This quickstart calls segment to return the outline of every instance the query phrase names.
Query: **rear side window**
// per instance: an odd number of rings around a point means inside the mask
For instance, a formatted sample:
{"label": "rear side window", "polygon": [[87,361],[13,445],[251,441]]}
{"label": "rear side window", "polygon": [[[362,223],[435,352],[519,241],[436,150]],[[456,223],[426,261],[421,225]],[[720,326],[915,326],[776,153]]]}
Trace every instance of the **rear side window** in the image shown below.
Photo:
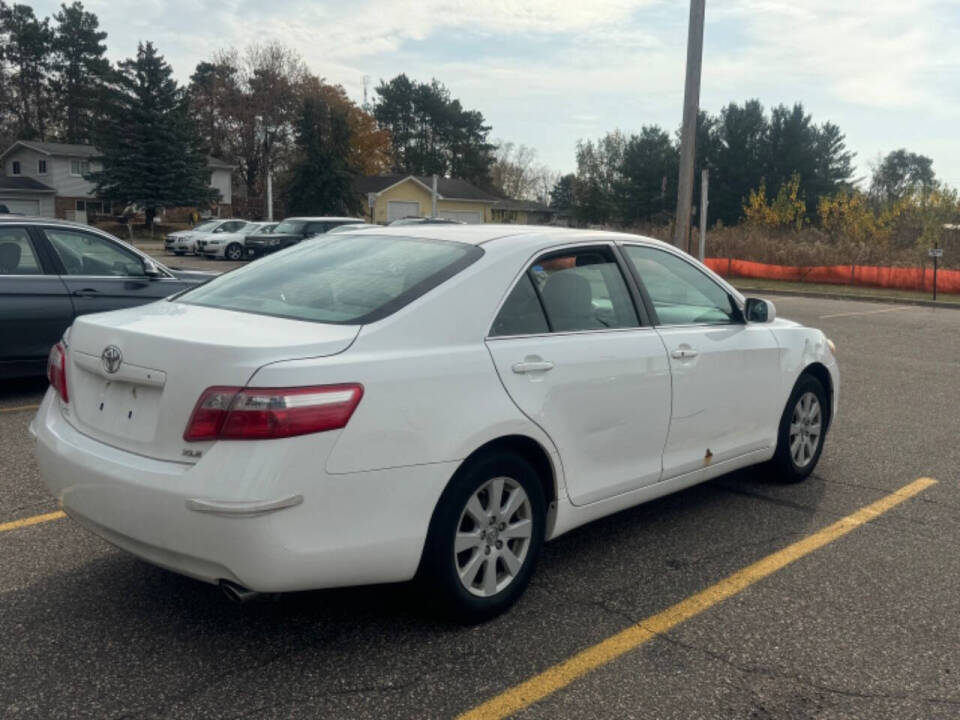
{"label": "rear side window", "polygon": [[594,247],[549,254],[537,259],[518,283],[505,303],[492,328],[492,334],[497,336],[551,332],[572,332],[637,327],[639,320],[622,273],[610,249],[606,247]]}
{"label": "rear side window", "polygon": [[502,307],[495,321],[491,332],[491,336],[507,336],[548,333],[549,329],[543,309],[529,274],[525,274],[518,282]]}
{"label": "rear side window", "polygon": [[176,297],[177,302],[332,324],[362,324],[380,319],[394,312],[475,262],[484,253],[478,246],[446,241],[376,236],[340,237],[335,235],[322,240],[299,244],[292,249],[224,275]]}
{"label": "rear side window", "polygon": [[25,228],[0,228],[0,275],[27,275],[42,274],[42,270],[33,249],[32,243]]}

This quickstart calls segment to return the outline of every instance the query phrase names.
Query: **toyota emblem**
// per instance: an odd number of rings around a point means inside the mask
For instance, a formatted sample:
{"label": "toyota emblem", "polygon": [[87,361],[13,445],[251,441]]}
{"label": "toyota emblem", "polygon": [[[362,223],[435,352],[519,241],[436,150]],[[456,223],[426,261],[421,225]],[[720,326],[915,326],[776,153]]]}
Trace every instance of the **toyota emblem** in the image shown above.
{"label": "toyota emblem", "polygon": [[122,363],[123,359],[121,350],[116,345],[109,345],[101,352],[101,361],[106,372],[112,374],[118,371]]}

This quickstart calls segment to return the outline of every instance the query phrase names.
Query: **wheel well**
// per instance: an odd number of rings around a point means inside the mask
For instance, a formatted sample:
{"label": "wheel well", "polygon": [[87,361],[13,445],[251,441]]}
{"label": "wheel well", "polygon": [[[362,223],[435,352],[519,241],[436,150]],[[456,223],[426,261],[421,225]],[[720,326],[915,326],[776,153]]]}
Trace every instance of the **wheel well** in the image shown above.
{"label": "wheel well", "polygon": [[494,439],[479,447],[464,460],[460,467],[466,467],[473,459],[482,454],[500,451],[512,451],[525,459],[532,465],[538,476],[543,490],[545,503],[548,508],[557,500],[557,488],[556,477],[553,466],[548,454],[538,442],[526,436],[518,435],[511,435]]}
{"label": "wheel well", "polygon": [[827,394],[827,406],[826,410],[827,420],[827,429],[832,421],[833,391],[832,380],[828,369],[822,364],[818,362],[814,362],[806,367],[800,375],[807,374],[816,378],[824,388]]}

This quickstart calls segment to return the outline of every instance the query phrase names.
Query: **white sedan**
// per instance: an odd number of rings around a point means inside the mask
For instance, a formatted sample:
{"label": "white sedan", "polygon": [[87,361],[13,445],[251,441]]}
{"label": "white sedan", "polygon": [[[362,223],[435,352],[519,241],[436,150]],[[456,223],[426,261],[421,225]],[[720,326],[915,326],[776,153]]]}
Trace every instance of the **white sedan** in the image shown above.
{"label": "white sedan", "polygon": [[777,318],[771,302],[746,298],[710,270],[663,242],[632,235],[536,227],[435,225],[338,234],[289,249],[168,299],[133,309],[79,317],[49,358],[50,388],[32,425],[41,476],[72,518],[122,549],[175,572],[220,585],[232,596],[421,579],[452,613],[475,621],[509,608],[528,584],[543,542],[597,518],[755,463],[769,462],[771,475],[796,482],[813,472],[837,409],[838,374],[832,344],[821,331]]}
{"label": "white sedan", "polygon": [[196,242],[197,253],[209,258],[239,261],[246,258],[245,240],[248,235],[267,232],[278,224],[271,222],[248,222],[244,227],[235,232],[213,233],[200,238]]}

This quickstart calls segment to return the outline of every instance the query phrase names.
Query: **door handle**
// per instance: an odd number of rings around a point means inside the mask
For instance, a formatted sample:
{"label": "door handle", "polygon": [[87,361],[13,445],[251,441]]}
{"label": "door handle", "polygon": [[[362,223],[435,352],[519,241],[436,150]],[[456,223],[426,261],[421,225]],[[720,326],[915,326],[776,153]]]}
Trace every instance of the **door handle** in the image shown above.
{"label": "door handle", "polygon": [[675,359],[688,359],[696,357],[699,352],[695,349],[688,346],[687,347],[677,348],[671,352],[671,356]]}
{"label": "door handle", "polygon": [[75,290],[72,293],[73,296],[90,296],[99,294],[98,290],[94,288],[85,288],[81,289]]}
{"label": "door handle", "polygon": [[523,374],[535,372],[545,372],[554,368],[554,362],[539,360],[534,361],[533,360],[515,363],[512,367],[513,372],[519,374]]}

